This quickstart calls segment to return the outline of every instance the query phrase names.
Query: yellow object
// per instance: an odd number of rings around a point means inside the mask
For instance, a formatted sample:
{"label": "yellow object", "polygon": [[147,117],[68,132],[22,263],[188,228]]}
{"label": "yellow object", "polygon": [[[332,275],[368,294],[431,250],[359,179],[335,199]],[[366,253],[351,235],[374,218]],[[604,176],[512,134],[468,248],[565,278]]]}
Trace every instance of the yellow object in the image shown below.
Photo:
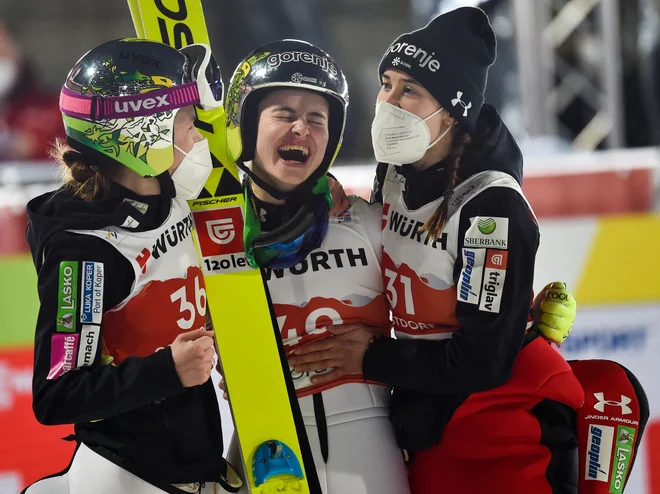
{"label": "yellow object", "polygon": [[[207,112],[197,109],[197,127],[209,143],[215,167],[205,186],[211,198],[189,201],[195,222],[195,239],[204,273],[209,310],[215,322],[214,328],[229,394],[229,400],[243,460],[248,474],[247,483],[252,493],[274,492],[304,494],[310,493],[281,358],[278,351],[279,331],[272,315],[260,270],[249,268],[242,247],[243,198],[237,166],[227,155],[224,108]],[[177,48],[193,43],[209,43],[200,0],[188,0],[168,3],[149,0],[127,0],[138,36],[167,43]],[[257,448],[268,440],[278,440],[287,445],[297,457],[304,474],[304,479],[278,476],[257,487],[252,471],[252,459]],[[238,241],[240,248],[227,253]],[[209,255],[204,246],[209,246],[215,255]]]}
{"label": "yellow object", "polygon": [[617,304],[635,302],[654,302],[660,300],[660,263],[655,258],[655,247],[660,244],[660,215],[644,215],[642,216],[606,217],[598,220],[597,227],[590,252],[587,256],[576,294],[581,304]]}
{"label": "yellow object", "polygon": [[539,295],[535,298],[534,317],[536,326],[539,331],[546,339],[558,344],[562,343],[571,331],[576,315],[577,305],[575,299],[567,289],[566,284],[562,282],[552,282],[545,286]]}

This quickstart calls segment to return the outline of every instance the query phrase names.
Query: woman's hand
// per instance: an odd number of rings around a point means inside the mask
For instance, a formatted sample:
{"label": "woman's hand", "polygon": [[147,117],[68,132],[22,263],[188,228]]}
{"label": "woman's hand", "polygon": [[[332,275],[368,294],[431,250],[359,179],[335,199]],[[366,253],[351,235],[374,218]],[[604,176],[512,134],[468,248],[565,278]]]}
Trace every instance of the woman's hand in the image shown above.
{"label": "woman's hand", "polygon": [[332,206],[329,212],[330,217],[337,216],[346,211],[350,207],[350,202],[340,182],[331,176],[327,176],[332,200]]}
{"label": "woman's hand", "polygon": [[314,342],[296,349],[289,358],[289,364],[297,372],[311,372],[334,368],[330,373],[311,377],[312,384],[323,384],[348,375],[357,375],[362,376],[362,363],[365,352],[373,336],[379,331],[363,324],[356,323],[333,326],[327,330],[332,336]]}
{"label": "woman's hand", "polygon": [[186,388],[203,384],[209,379],[214,366],[215,350],[213,337],[213,333],[204,329],[198,329],[179,334],[171,345],[171,352],[176,371],[182,384]]}

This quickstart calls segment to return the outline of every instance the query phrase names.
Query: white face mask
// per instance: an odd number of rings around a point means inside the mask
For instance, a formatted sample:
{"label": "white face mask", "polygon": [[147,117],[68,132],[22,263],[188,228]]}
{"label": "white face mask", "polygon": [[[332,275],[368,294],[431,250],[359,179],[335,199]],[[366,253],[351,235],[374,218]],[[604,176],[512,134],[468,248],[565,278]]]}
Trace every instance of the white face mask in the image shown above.
{"label": "white face mask", "polygon": [[18,76],[18,67],[16,63],[10,60],[6,59],[0,59],[0,99],[7,95],[14,85]]}
{"label": "white face mask", "polygon": [[172,175],[172,180],[174,184],[177,198],[189,200],[197,198],[205,184],[213,168],[211,156],[207,139],[196,142],[190,152],[186,153],[174,143],[174,147],[185,156]]}
{"label": "white face mask", "polygon": [[442,107],[424,119],[414,114],[381,100],[376,106],[376,111],[371,130],[373,148],[376,159],[380,162],[398,165],[410,164],[419,161],[424,155],[428,149],[444,138],[451,128],[451,126],[435,140],[431,142],[430,131],[425,121],[442,111]]}

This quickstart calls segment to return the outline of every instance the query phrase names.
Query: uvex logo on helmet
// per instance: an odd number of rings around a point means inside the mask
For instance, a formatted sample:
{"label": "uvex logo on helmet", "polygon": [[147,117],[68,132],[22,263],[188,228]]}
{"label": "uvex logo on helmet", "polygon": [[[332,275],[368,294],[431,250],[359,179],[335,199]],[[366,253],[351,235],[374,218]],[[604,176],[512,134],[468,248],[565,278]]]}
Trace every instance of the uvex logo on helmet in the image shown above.
{"label": "uvex logo on helmet", "polygon": [[123,101],[125,102],[115,101],[115,112],[120,113],[127,113],[131,110],[136,112],[142,109],[150,110],[156,108],[169,105],[170,103],[167,99],[169,95],[167,94],[160,96],[156,95],[155,98],[140,99],[135,101]]}
{"label": "uvex logo on helmet", "polygon": [[389,53],[400,53],[412,57],[413,60],[416,60],[421,68],[425,67],[432,72],[436,72],[440,67],[440,63],[437,59],[433,58],[434,52],[430,54],[425,50],[412,44],[403,42],[396,42],[390,46]]}
{"label": "uvex logo on helmet", "polygon": [[334,64],[331,62],[324,56],[307,52],[293,51],[279,53],[273,54],[268,57],[267,62],[269,66],[275,68],[279,67],[282,63],[299,62],[316,65],[326,72],[336,76],[338,71]]}

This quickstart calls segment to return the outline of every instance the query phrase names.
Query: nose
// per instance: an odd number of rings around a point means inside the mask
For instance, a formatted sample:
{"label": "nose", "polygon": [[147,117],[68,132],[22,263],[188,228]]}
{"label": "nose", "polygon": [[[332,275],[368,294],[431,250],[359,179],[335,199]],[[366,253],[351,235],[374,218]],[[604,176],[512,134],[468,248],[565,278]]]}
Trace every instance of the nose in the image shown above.
{"label": "nose", "polygon": [[197,128],[194,129],[193,138],[193,142],[199,142],[204,139],[204,138]]}
{"label": "nose", "polygon": [[294,123],[292,128],[292,132],[298,136],[298,137],[303,138],[309,135],[310,131],[309,126],[305,120],[299,117]]}
{"label": "nose", "polygon": [[400,96],[397,91],[393,90],[388,91],[390,92],[383,92],[379,95],[378,102],[384,101],[394,106],[400,107]]}

